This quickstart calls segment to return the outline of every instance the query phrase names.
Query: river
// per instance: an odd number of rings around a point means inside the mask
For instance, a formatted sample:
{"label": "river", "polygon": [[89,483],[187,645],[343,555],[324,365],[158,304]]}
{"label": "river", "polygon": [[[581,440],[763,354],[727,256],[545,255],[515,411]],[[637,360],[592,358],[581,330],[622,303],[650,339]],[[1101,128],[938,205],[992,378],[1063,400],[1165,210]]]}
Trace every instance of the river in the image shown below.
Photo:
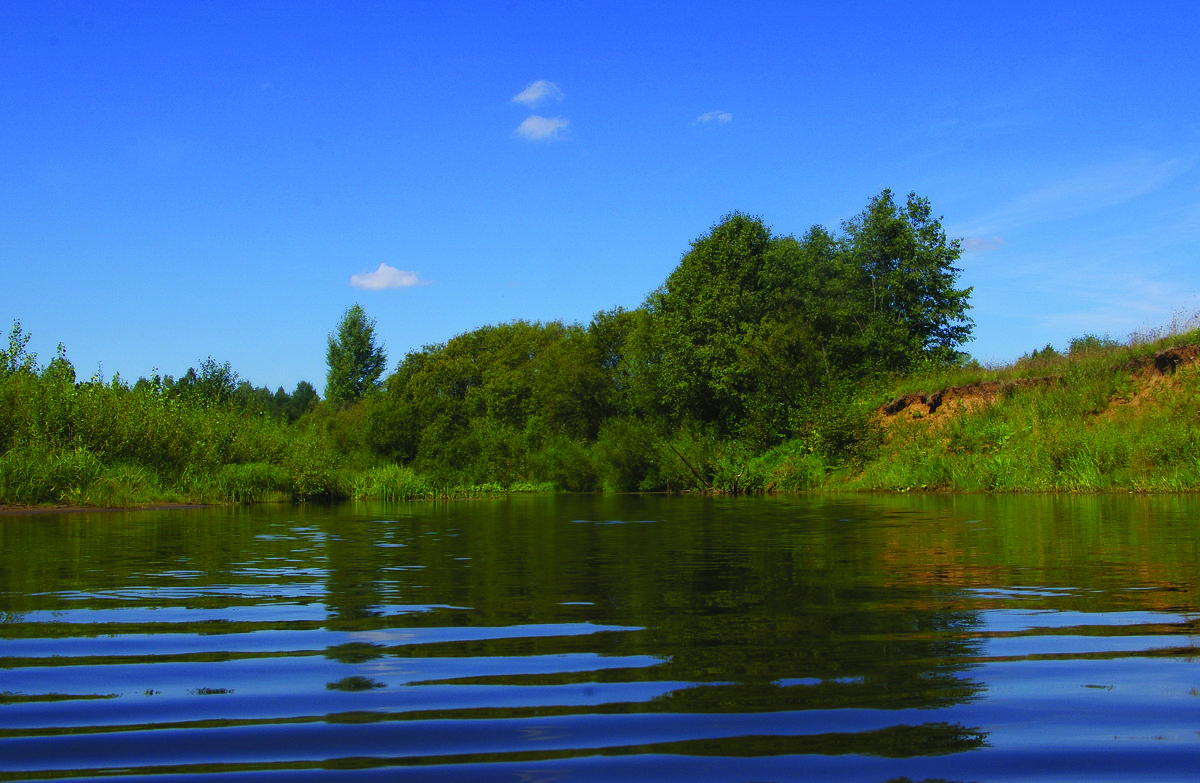
{"label": "river", "polygon": [[1083,780],[1194,781],[1200,766],[1200,497],[822,496],[739,498],[561,495],[444,503],[308,505],[0,517],[0,780],[103,777],[108,780],[783,781],[998,781]]}

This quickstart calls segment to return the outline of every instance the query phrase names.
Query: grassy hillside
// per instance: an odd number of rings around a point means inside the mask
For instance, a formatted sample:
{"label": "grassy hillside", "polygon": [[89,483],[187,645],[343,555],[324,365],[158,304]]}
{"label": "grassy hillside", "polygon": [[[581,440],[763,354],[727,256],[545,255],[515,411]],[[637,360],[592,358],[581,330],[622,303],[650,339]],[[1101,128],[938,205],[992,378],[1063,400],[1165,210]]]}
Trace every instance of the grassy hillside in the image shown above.
{"label": "grassy hillside", "polygon": [[874,421],[877,441],[860,467],[832,476],[826,486],[869,490],[1044,491],[1200,491],[1200,329],[1183,328],[1138,338],[1124,344],[1090,336],[1075,340],[1065,355],[1047,347],[1005,368],[980,368],[902,380],[889,390],[889,401],[879,404]]}

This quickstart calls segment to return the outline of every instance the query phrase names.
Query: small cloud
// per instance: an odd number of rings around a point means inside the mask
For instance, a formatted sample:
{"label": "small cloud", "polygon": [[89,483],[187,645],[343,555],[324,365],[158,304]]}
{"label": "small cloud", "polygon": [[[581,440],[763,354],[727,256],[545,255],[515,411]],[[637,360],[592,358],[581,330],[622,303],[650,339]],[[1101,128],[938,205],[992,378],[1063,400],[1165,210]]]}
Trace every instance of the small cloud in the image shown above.
{"label": "small cloud", "polygon": [[964,253],[983,252],[992,251],[1000,248],[1005,244],[1004,240],[998,236],[987,238],[968,237],[962,240],[962,249]]}
{"label": "small cloud", "polygon": [[381,263],[375,272],[356,274],[351,276],[350,283],[353,287],[369,290],[379,290],[408,287],[422,285],[427,282],[419,280],[417,272],[399,270],[386,264]]}
{"label": "small cloud", "polygon": [[714,122],[721,124],[729,123],[734,118],[732,114],[724,111],[717,110],[710,111],[697,117],[692,124],[695,125],[708,124]]}
{"label": "small cloud", "polygon": [[552,140],[562,138],[569,124],[567,119],[560,117],[554,117],[548,118],[537,115],[533,115],[528,118],[514,131],[514,135],[533,141]]}
{"label": "small cloud", "polygon": [[510,100],[515,103],[520,103],[533,108],[547,100],[561,101],[564,96],[562,91],[555,83],[545,80],[539,80],[530,84],[521,92]]}

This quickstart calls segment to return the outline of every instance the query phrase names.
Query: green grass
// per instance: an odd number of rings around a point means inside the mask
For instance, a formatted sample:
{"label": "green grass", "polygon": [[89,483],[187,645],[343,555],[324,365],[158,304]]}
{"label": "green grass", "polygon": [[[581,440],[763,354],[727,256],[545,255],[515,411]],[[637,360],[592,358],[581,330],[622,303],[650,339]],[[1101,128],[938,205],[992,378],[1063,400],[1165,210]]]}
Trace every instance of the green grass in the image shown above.
{"label": "green grass", "polygon": [[1200,329],[1119,343],[1096,338],[1077,339],[1068,353],[1023,359],[1010,367],[989,369],[982,373],[941,374],[902,380],[893,390],[895,396],[917,392],[928,394],[946,385],[964,385],[968,379],[1004,381],[1041,376],[1054,376],[1058,383],[1010,388],[991,404],[970,412],[941,411],[925,417],[904,410],[885,426],[886,437],[858,472],[843,471],[828,485],[854,489],[905,491],[1054,491],[1059,492],[1200,491],[1200,363],[1187,366],[1159,379],[1150,359],[1167,347],[1200,343]]}
{"label": "green grass", "polygon": [[427,478],[416,473],[408,467],[396,465],[389,465],[371,468],[355,475],[351,481],[351,496],[356,499],[373,499],[387,501],[423,499],[431,499],[437,497],[437,490]]}

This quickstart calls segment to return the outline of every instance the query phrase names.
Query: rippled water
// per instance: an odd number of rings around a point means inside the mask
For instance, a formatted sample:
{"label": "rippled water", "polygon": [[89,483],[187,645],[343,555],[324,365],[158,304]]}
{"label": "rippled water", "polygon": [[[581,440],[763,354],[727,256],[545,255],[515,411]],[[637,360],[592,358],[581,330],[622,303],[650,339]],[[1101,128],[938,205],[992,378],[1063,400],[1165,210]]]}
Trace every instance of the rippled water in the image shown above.
{"label": "rippled water", "polygon": [[718,499],[683,497],[550,496],[481,502],[291,507],[0,517],[0,780],[88,777],[205,780],[830,780],[1197,780],[1200,759],[1200,500],[1195,498],[891,497]]}

